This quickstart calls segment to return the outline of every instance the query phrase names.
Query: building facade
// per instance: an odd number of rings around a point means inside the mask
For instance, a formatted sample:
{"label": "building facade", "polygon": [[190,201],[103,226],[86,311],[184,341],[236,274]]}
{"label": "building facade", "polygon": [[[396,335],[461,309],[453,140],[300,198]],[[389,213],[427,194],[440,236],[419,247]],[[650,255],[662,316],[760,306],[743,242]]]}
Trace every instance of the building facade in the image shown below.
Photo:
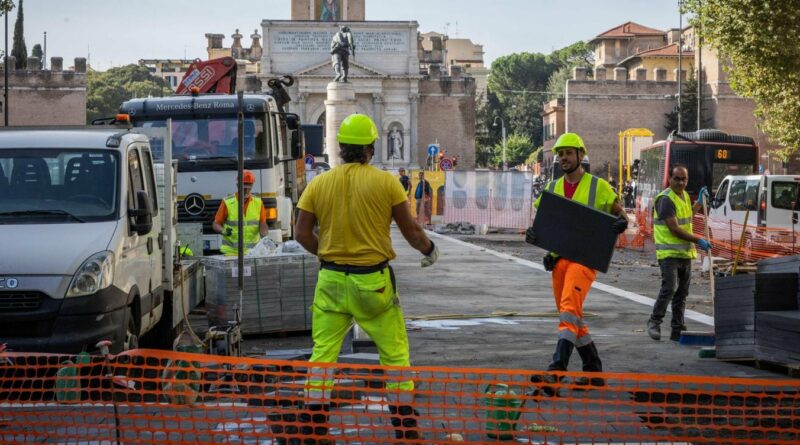
{"label": "building facade", "polygon": [[[87,96],[86,83],[87,58],[74,58],[74,70],[64,70],[62,57],[50,57],[50,70],[41,70],[41,61],[35,57],[27,57],[27,70],[8,70],[8,104],[0,95],[0,125],[4,125],[7,113],[10,126],[85,125]],[[0,84],[5,90],[5,76],[0,74]],[[8,57],[9,66],[15,66],[14,57]]]}

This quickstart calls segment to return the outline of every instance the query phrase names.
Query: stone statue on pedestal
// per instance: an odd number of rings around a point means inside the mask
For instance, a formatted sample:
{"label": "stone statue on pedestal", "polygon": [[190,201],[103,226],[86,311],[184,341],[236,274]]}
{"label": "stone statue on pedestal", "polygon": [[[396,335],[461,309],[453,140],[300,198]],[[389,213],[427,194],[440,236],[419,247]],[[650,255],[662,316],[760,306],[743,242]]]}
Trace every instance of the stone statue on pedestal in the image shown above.
{"label": "stone statue on pedestal", "polygon": [[331,43],[332,64],[336,75],[334,79],[335,82],[348,82],[349,64],[349,58],[351,54],[355,57],[355,47],[352,34],[348,26],[342,26],[338,32],[334,36]]}

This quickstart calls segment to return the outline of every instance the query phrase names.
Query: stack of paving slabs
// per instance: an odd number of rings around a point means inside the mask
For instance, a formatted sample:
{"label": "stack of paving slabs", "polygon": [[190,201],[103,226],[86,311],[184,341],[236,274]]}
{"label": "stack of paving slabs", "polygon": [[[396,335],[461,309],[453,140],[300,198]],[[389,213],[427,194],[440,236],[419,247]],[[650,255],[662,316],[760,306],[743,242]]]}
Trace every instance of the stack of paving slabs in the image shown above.
{"label": "stack of paving slabs", "polygon": [[720,359],[747,359],[751,360],[755,358],[755,274],[740,274],[742,275],[719,277],[715,278],[714,319],[716,357]]}
{"label": "stack of paving slabs", "polygon": [[[300,253],[283,253],[260,257],[244,257],[244,287],[242,299],[241,326],[242,334],[258,334],[309,331],[311,327],[311,307],[319,269],[319,263],[317,257],[306,252]],[[238,268],[238,257],[212,256],[202,258],[206,271],[206,305],[208,322],[210,326],[226,325],[235,319],[235,307],[239,305]]]}
{"label": "stack of paving slabs", "polygon": [[798,280],[800,273],[800,256],[790,256],[759,261],[756,288],[757,297],[760,301],[756,314],[756,359],[783,365],[800,365],[800,309],[800,302]]}

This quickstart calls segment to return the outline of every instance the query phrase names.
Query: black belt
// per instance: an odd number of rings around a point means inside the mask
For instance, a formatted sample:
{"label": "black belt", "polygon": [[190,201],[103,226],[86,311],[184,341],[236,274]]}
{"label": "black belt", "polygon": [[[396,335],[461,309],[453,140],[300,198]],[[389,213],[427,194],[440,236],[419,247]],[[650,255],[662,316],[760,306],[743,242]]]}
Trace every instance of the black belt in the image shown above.
{"label": "black belt", "polygon": [[388,266],[388,261],[385,261],[376,265],[368,266],[364,266],[340,264],[326,261],[321,261],[319,266],[323,269],[350,274],[368,274],[381,271]]}

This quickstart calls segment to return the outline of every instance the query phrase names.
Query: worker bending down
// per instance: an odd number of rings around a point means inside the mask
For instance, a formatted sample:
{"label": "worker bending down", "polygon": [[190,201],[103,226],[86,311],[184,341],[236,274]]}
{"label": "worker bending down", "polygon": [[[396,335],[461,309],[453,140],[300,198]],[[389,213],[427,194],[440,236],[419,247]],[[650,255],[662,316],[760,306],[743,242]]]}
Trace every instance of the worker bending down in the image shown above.
{"label": "worker bending down", "polygon": [[[596,271],[580,264],[559,256],[557,252],[548,252],[543,259],[545,269],[552,272],[552,285],[557,309],[559,313],[558,340],[552,361],[547,368],[548,371],[566,371],[573,350],[576,346],[583,363],[583,372],[602,372],[602,364],[595,344],[583,319],[583,304],[587,294],[596,276]],[[584,171],[580,162],[585,156],[587,151],[581,137],[574,133],[565,133],[559,137],[553,148],[558,157],[564,176],[547,184],[545,190],[604,212],[619,216],[611,229],[618,234],[624,232],[628,224],[626,215],[614,190],[608,182]],[[585,379],[577,379],[576,383],[584,385],[590,383],[597,386],[605,384],[601,378]],[[536,243],[536,234],[532,225],[526,232],[526,242],[532,244]],[[556,383],[557,379],[550,373],[543,377],[547,383]],[[538,209],[541,197],[534,203]],[[542,377],[536,376],[534,382]],[[552,388],[543,388],[551,392]]]}
{"label": "worker bending down", "polygon": [[[321,264],[312,309],[312,335],[314,343],[305,398],[305,406],[300,415],[300,437],[317,436],[301,442],[318,444],[333,442],[317,437],[326,435],[329,405],[334,379],[333,368],[313,367],[313,363],[336,363],[343,340],[355,321],[377,345],[381,364],[398,367],[410,367],[408,338],[393,270],[388,262],[397,256],[392,247],[390,227],[393,218],[408,244],[423,254],[422,267],[431,266],[438,258],[438,249],[411,215],[406,193],[400,183],[390,172],[380,170],[369,164],[375,152],[374,143],[379,137],[377,127],[367,115],[352,114],[342,122],[337,135],[343,163],[310,182],[298,203],[299,213],[295,228],[296,240],[310,252],[318,256]],[[390,371],[386,385],[391,421],[397,439],[418,439],[417,414],[412,405],[414,385],[407,372]],[[319,238],[312,230],[319,223]]]}

